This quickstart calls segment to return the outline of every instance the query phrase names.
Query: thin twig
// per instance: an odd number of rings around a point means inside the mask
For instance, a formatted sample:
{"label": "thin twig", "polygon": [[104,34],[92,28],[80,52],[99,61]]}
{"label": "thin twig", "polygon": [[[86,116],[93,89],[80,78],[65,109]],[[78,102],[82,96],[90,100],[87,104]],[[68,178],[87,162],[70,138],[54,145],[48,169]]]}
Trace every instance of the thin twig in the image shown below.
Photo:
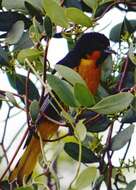
{"label": "thin twig", "polygon": [[19,151],[28,133],[29,129],[28,127],[27,130],[26,129],[24,136],[23,134],[23,138],[22,138],[20,143],[19,144],[19,145],[16,150],[13,156],[6,169],[0,178],[0,182],[1,182],[7,173],[11,166]]}
{"label": "thin twig", "polygon": [[[8,165],[9,163],[9,161],[7,156],[7,152],[4,146],[4,142],[7,128],[7,125],[9,118],[12,107],[9,105],[7,116],[6,116],[4,129],[2,138],[1,143],[0,142],[4,155],[3,155],[5,158]],[[9,170],[10,172],[10,167]]]}
{"label": "thin twig", "polygon": [[130,139],[127,146],[125,153],[121,161],[120,167],[122,167],[122,166],[127,155],[128,151],[130,147],[131,141],[131,139]]}
{"label": "thin twig", "polygon": [[[9,163],[9,162],[6,149],[5,150],[4,144],[1,144],[2,149],[4,154],[5,159],[7,163],[8,165]],[[9,167],[9,171],[10,173],[10,169]]]}
{"label": "thin twig", "polygon": [[56,121],[58,120],[53,119],[45,114],[45,113],[40,111],[40,113],[43,117],[56,124],[62,126],[66,126],[66,122]]}
{"label": "thin twig", "polygon": [[66,134],[62,136],[55,139],[42,139],[43,142],[53,142],[58,141],[70,135],[68,134],[70,133]]}
{"label": "thin twig", "polygon": [[[0,90],[0,95],[5,96],[6,93],[8,92],[14,96],[18,97],[17,97],[25,100],[25,96],[24,95],[19,95],[20,94],[13,93],[8,91]],[[25,109],[21,107],[17,103],[16,108],[19,108],[20,110],[22,110],[22,111],[27,111]],[[6,99],[2,99],[4,101],[8,102]],[[30,104],[31,103],[31,100],[30,99],[28,100]],[[1,99],[1,98],[0,98]]]}
{"label": "thin twig", "polygon": [[30,122],[29,108],[29,81],[30,71],[31,71],[29,68],[26,80],[25,88],[26,102],[25,100],[26,104],[26,114],[27,120],[27,124],[30,130],[31,127],[30,124],[29,120]]}
{"label": "thin twig", "polygon": [[[12,92],[1,90],[0,89],[0,94],[4,96],[6,96],[4,95],[8,92],[14,96],[21,98],[23,98],[24,100],[25,96],[24,95],[20,95]],[[29,99],[29,101],[30,101],[30,100]]]}
{"label": "thin twig", "polygon": [[[45,84],[46,78],[47,64],[47,57],[49,45],[50,40],[51,39],[47,38],[47,40],[46,44],[47,42],[44,54],[44,62],[43,75],[43,81]],[[42,105],[44,98],[45,91],[45,87],[43,86],[42,85],[42,90],[41,97],[39,103],[41,105]]]}
{"label": "thin twig", "polygon": [[6,117],[5,122],[4,130],[2,138],[1,143],[4,144],[4,141],[6,133],[7,125],[10,114],[12,108],[9,104],[9,107],[8,112]]}
{"label": "thin twig", "polygon": [[125,61],[123,71],[121,75],[121,78],[118,85],[118,91],[120,92],[122,88],[125,76],[127,70],[128,64],[128,56]]}
{"label": "thin twig", "polygon": [[18,131],[9,144],[9,145],[6,149],[6,153],[8,151],[18,136],[22,131],[25,126],[26,126],[26,121],[20,128]]}

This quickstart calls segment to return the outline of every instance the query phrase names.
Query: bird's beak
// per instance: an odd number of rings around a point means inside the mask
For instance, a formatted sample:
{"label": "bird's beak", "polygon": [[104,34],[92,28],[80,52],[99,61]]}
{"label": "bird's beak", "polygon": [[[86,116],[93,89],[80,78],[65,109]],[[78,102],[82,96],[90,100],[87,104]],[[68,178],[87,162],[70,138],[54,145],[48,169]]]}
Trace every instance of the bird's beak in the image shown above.
{"label": "bird's beak", "polygon": [[116,52],[112,49],[111,48],[109,45],[104,51],[105,53],[112,54],[117,54],[117,52]]}

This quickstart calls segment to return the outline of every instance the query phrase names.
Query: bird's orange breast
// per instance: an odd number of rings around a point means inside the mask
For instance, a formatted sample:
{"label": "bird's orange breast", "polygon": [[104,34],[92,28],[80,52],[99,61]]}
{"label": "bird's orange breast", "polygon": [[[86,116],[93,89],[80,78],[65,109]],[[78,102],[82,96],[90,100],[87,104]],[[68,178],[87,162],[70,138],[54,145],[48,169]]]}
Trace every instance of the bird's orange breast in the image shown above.
{"label": "bird's orange breast", "polygon": [[73,70],[75,70],[79,73],[86,82],[88,87],[93,94],[96,94],[100,81],[101,70],[100,66],[97,66],[95,62],[95,61],[88,59],[81,59],[80,65]]}

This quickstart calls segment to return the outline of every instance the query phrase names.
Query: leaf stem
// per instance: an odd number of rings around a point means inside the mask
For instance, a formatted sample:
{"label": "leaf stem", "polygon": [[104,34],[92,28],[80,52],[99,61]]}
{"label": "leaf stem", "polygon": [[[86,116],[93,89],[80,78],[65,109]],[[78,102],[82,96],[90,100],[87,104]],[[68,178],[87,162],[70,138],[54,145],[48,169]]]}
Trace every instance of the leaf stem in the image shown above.
{"label": "leaf stem", "polygon": [[78,163],[76,171],[76,174],[74,178],[71,182],[68,188],[68,190],[71,190],[72,188],[72,186],[76,180],[78,178],[81,166],[81,162],[82,152],[82,146],[81,142],[79,138],[75,138],[78,140],[79,146],[79,154]]}
{"label": "leaf stem", "polygon": [[112,164],[110,151],[111,145],[111,141],[113,129],[114,122],[113,122],[110,127],[108,134],[107,140],[106,145],[107,143],[107,152],[108,166],[109,166],[108,169],[108,190],[112,190],[111,177],[112,179]]}

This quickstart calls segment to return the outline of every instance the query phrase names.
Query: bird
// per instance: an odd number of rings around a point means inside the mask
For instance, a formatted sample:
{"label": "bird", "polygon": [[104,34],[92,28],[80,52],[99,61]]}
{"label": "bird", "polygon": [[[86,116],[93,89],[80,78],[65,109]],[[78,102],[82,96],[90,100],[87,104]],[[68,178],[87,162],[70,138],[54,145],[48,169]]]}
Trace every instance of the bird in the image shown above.
{"label": "bird", "polygon": [[[89,32],[83,34],[77,41],[74,48],[61,60],[57,64],[63,65],[73,69],[80,74],[80,75],[85,81],[90,91],[93,95],[96,95],[97,90],[100,83],[101,75],[101,66],[105,59],[114,52],[110,47],[110,43],[108,38],[104,34],[96,32]],[[24,153],[23,154],[15,167],[11,172],[9,176],[9,182],[12,182],[16,180],[21,185],[23,181],[29,179],[34,169],[39,157],[41,153],[41,146],[39,138],[32,134],[30,139],[25,147]],[[49,119],[40,114],[37,120],[36,125],[37,125],[35,134],[39,133],[42,139],[49,139],[58,132],[59,125],[57,122],[53,122],[53,120],[58,121],[62,119],[58,112],[60,112],[58,106],[51,96],[47,94],[40,109],[42,113],[43,113],[50,118],[52,118],[52,120]],[[53,108],[50,103],[50,101],[53,105]],[[47,143],[43,142],[44,146]]]}

